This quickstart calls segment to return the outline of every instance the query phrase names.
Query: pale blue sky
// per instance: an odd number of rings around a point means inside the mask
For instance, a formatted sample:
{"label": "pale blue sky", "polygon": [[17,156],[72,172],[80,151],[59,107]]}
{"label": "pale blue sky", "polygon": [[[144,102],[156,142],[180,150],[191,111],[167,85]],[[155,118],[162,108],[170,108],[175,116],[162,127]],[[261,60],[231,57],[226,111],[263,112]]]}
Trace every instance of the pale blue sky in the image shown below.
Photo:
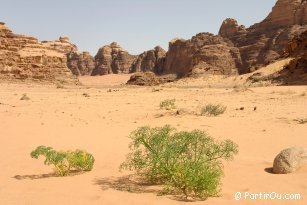
{"label": "pale blue sky", "polygon": [[132,54],[138,54],[159,45],[166,49],[168,48],[168,42],[175,37],[186,38],[190,38],[194,35],[200,32],[210,32],[216,35],[223,20],[229,17],[236,18],[240,24],[249,26],[264,19],[271,10],[277,0],[167,0],[66,0],[0,0],[0,21],[4,21],[15,33],[30,35],[42,40],[54,40],[63,35],[69,36],[72,42],[76,44],[80,51],[90,51],[94,56],[99,47],[115,41]]}

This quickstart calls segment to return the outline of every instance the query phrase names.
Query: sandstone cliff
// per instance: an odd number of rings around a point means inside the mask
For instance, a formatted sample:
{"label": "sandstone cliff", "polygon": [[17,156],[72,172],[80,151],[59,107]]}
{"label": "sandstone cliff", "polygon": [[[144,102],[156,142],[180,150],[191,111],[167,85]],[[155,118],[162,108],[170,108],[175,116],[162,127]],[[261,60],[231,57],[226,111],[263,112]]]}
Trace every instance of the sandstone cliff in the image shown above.
{"label": "sandstone cliff", "polygon": [[77,53],[79,52],[72,52],[74,51],[67,53],[67,65],[74,75],[79,76],[87,75],[91,75],[91,74],[95,67],[95,59],[87,52]]}
{"label": "sandstone cliff", "polygon": [[272,11],[265,20],[246,29],[242,26],[238,25],[237,21],[233,19],[226,19],[220,28],[219,35],[232,41],[235,47],[239,48],[240,53],[243,65],[243,73],[273,62],[284,54],[285,48],[287,44],[294,36],[298,35],[307,29],[306,23],[307,23],[307,0],[278,0]]}
{"label": "sandstone cliff", "polygon": [[278,80],[284,84],[302,84],[307,85],[307,31],[304,32],[298,36],[294,37],[288,44],[286,51],[286,55],[294,58],[294,59],[290,61],[289,65],[286,66],[284,70],[283,70],[279,73],[279,77],[276,79]]}
{"label": "sandstone cliff", "polygon": [[4,23],[0,23],[0,78],[3,80],[11,80],[15,79],[24,80],[49,81],[58,81],[63,82],[76,83],[77,79],[72,74],[66,65],[66,56],[62,53],[52,47],[50,47],[34,38],[22,35],[14,34],[11,30],[6,27]]}
{"label": "sandstone cliff", "polygon": [[214,74],[227,74],[225,75],[237,74],[239,69],[241,68],[241,61],[238,49],[233,46],[231,42],[225,41],[222,37],[218,36],[208,33],[200,33],[193,37],[189,40],[177,39],[174,40],[169,43],[169,49],[166,56],[165,65],[163,69],[164,73],[175,73],[180,76],[184,76],[188,74],[201,74],[205,73]]}
{"label": "sandstone cliff", "polygon": [[139,55],[138,56],[131,66],[131,72],[145,72],[149,71],[153,72],[157,74],[161,74],[163,71],[164,63],[166,54],[165,50],[158,46],[153,49],[145,52]]}
{"label": "sandstone cliff", "polygon": [[117,43],[114,42],[109,45],[103,47],[99,49],[99,50],[95,57],[95,68],[92,73],[92,75],[99,75],[123,73],[130,73],[132,63],[133,63],[137,56],[131,55],[117,44]]}

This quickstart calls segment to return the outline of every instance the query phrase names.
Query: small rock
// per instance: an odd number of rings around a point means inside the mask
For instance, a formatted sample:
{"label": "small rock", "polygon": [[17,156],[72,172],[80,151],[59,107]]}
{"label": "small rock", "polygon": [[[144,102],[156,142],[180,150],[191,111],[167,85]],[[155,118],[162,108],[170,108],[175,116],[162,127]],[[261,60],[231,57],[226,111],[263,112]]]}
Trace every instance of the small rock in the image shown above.
{"label": "small rock", "polygon": [[81,94],[85,97],[90,97],[90,95],[86,93]]}
{"label": "small rock", "polygon": [[19,99],[22,100],[30,100],[30,99],[26,94],[22,94],[24,95]]}
{"label": "small rock", "polygon": [[290,148],[283,150],[275,157],[273,165],[273,172],[276,174],[288,174],[294,172],[301,167],[306,164],[307,164],[307,149],[298,147],[292,147],[294,148]]}

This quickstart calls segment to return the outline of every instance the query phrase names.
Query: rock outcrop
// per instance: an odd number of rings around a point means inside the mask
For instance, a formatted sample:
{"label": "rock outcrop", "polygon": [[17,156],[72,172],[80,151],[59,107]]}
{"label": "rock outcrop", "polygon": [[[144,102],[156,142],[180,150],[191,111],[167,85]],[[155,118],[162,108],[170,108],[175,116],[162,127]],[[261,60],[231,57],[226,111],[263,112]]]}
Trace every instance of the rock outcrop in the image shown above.
{"label": "rock outcrop", "polygon": [[146,86],[153,86],[169,82],[172,82],[176,80],[177,78],[177,76],[173,74],[162,75],[160,76],[152,72],[140,72],[133,74],[128,81],[127,84],[131,85]]}
{"label": "rock outcrop", "polygon": [[67,58],[67,66],[75,76],[86,75],[91,75],[92,72],[95,67],[95,62],[94,57],[93,57],[87,52],[78,52],[77,46],[70,42],[69,38],[67,37],[63,37],[63,36],[58,39],[60,40],[50,41],[43,41],[42,44],[47,48],[51,48],[59,52],[64,54]]}
{"label": "rock outcrop", "polygon": [[79,76],[87,75],[91,75],[91,74],[95,67],[95,59],[87,52],[77,53],[79,52],[71,52],[66,55],[67,57],[67,65],[74,75]]}
{"label": "rock outcrop", "polygon": [[225,38],[232,38],[232,37],[241,33],[242,34],[246,33],[246,29],[245,26],[241,25],[238,25],[238,23],[235,19],[229,18],[225,20],[224,20],[220,28],[219,35],[220,35]]}
{"label": "rock outcrop", "polygon": [[307,31],[304,32],[298,36],[294,37],[289,43],[286,50],[286,57],[290,57],[294,58],[279,74],[278,78],[276,78],[276,80],[283,84],[292,84],[307,85]]}
{"label": "rock outcrop", "polygon": [[134,73],[135,72],[146,72],[148,71],[153,72],[157,74],[161,74],[163,72],[163,68],[166,54],[166,51],[160,47],[158,46],[151,50],[147,51],[139,55],[138,56],[131,66],[131,70],[130,71]]}
{"label": "rock outcrop", "polygon": [[278,0],[274,7],[273,7],[272,11],[263,21],[258,24],[254,25],[254,27],[261,28],[265,29],[270,28],[286,27],[294,25],[302,25],[307,24],[307,1],[305,0]]}
{"label": "rock outcrop", "polygon": [[193,37],[189,40],[179,39],[175,39],[169,43],[169,49],[166,56],[165,64],[163,69],[164,73],[175,73],[181,76],[192,74],[224,74],[226,75],[237,74],[240,69],[242,65],[240,57],[239,50],[233,46],[231,42],[223,39],[221,36],[216,36],[212,34],[208,33],[200,33]]}
{"label": "rock outcrop", "polygon": [[60,38],[59,36],[59,40],[51,41],[42,41],[42,45],[46,47],[48,49],[52,48],[52,49],[64,54],[66,54],[72,52],[77,52],[77,46],[71,43],[69,39],[69,37],[65,37],[61,36]]}
{"label": "rock outcrop", "polygon": [[307,0],[278,0],[272,11],[265,20],[246,29],[242,26],[239,26],[235,19],[226,19],[220,28],[219,35],[232,41],[235,47],[239,48],[243,65],[243,73],[248,72],[257,68],[275,61],[282,56],[283,56],[285,47],[290,40],[295,36],[298,35],[307,29],[306,23],[307,23]]}
{"label": "rock outcrop", "polygon": [[14,34],[11,30],[6,27],[4,23],[0,23],[0,78],[3,80],[12,80],[16,79],[23,80],[50,81],[56,81],[72,83],[77,83],[77,79],[72,74],[66,65],[66,56],[62,53],[52,47],[50,47],[34,38],[22,35]]}
{"label": "rock outcrop", "polygon": [[299,168],[307,164],[307,149],[295,147],[294,148],[290,148],[283,150],[275,157],[273,165],[273,172],[276,174],[287,174],[292,173],[299,169]]}
{"label": "rock outcrop", "polygon": [[92,73],[92,75],[99,75],[123,73],[130,73],[132,63],[133,63],[136,58],[136,56],[130,54],[122,48],[115,42],[114,42],[109,45],[103,47],[99,49],[99,50],[95,57],[95,64],[96,62],[95,68]]}

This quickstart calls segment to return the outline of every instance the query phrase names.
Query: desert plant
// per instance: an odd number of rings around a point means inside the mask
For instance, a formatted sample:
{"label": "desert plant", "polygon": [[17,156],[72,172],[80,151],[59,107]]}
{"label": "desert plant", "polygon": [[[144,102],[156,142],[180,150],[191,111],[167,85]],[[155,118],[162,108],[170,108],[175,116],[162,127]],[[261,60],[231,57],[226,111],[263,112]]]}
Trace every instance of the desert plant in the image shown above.
{"label": "desert plant", "polygon": [[160,102],[160,109],[162,109],[169,110],[174,109],[176,108],[175,103],[176,100],[174,99],[167,99]]}
{"label": "desert plant", "polygon": [[82,150],[70,151],[62,152],[64,151],[57,151],[50,147],[43,146],[39,146],[34,150],[30,154],[32,158],[38,159],[39,156],[44,156],[45,158],[44,164],[49,165],[54,165],[55,170],[56,174],[60,175],[61,176],[65,176],[69,174],[72,169],[75,169],[81,171],[88,171],[92,170],[94,162],[94,157],[90,154]]}
{"label": "desert plant", "polygon": [[207,104],[207,105],[201,108],[201,115],[210,116],[217,116],[224,113],[225,112],[227,107],[220,104]]}
{"label": "desert plant", "polygon": [[95,161],[93,156],[90,154],[82,150],[76,150],[74,151],[68,151],[67,154],[67,159],[71,167],[77,169],[75,170],[88,171],[92,170],[94,162]]}
{"label": "desert plant", "polygon": [[204,199],[210,196],[217,196],[220,190],[221,182],[221,178],[223,175],[223,167],[221,159],[227,160],[231,160],[238,151],[237,146],[234,142],[227,140],[221,142],[217,142],[211,137],[204,132],[197,130],[189,132],[178,132],[173,128],[168,126],[154,128],[146,127],[142,127],[131,133],[130,137],[132,141],[130,145],[131,152],[127,157],[126,161],[122,163],[120,169],[125,169],[135,171],[139,175],[143,176],[146,181],[154,183],[161,183],[165,185],[166,193],[178,193],[183,194],[186,198],[190,196],[196,198]]}

